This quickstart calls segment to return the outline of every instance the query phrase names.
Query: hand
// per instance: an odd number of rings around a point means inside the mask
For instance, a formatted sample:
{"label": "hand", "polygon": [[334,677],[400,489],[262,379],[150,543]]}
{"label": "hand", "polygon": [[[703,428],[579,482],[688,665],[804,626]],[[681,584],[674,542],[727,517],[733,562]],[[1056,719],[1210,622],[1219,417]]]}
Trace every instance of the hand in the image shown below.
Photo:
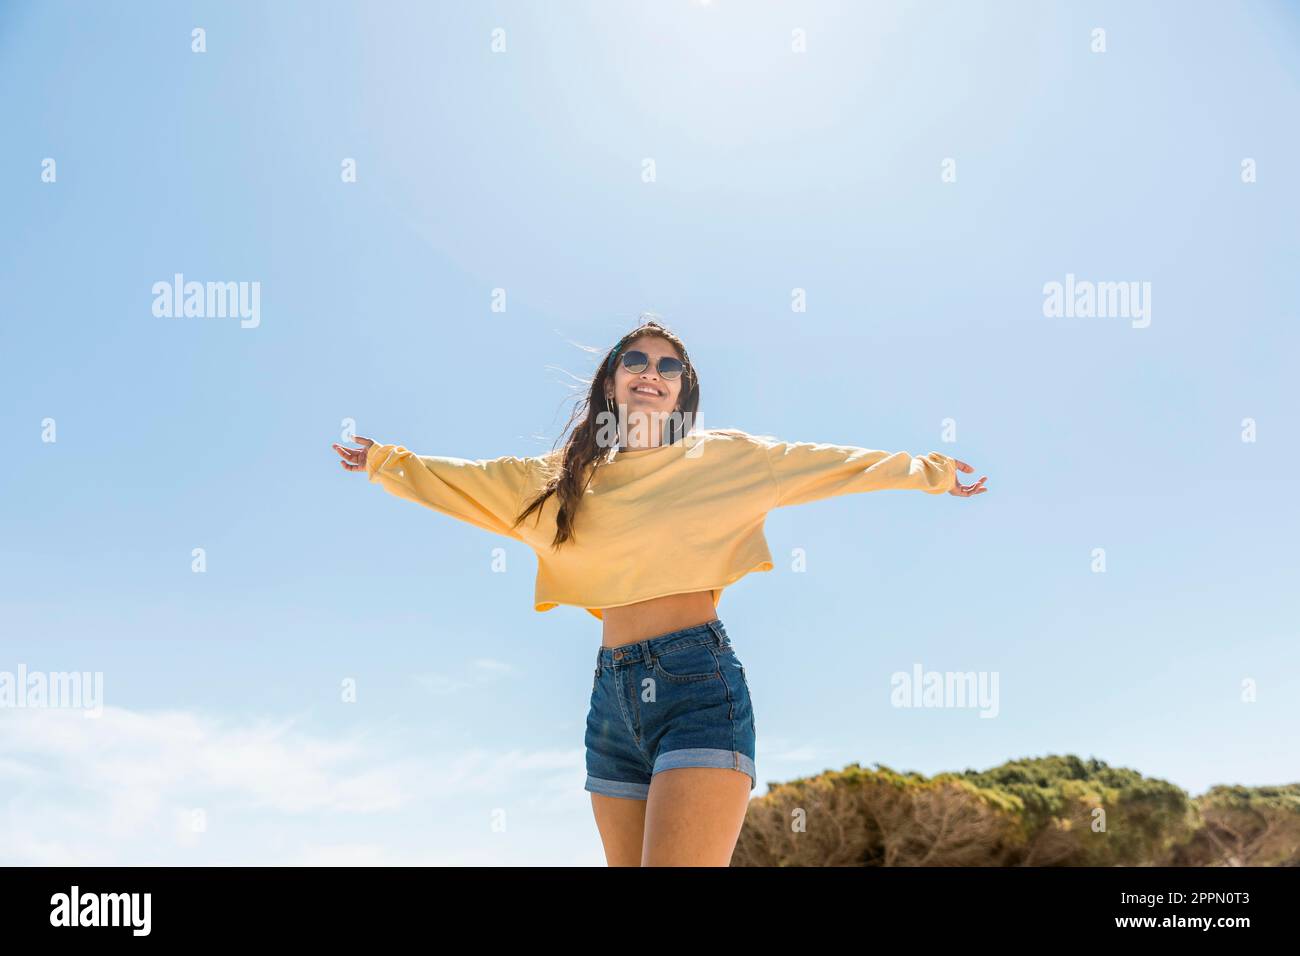
{"label": "hand", "polygon": [[[955,478],[953,487],[947,493],[961,497],[968,497],[986,492],[987,488],[981,487],[988,477],[983,475],[976,483],[968,485],[963,485]],[[954,459],[958,471],[970,473],[974,470],[972,466],[959,460]]]}
{"label": "hand", "polygon": [[366,471],[366,461],[369,447],[374,444],[373,440],[359,436],[355,436],[353,441],[363,446],[358,449],[348,448],[338,443],[334,443],[332,447],[339,453],[342,459],[341,463],[344,469],[350,471]]}

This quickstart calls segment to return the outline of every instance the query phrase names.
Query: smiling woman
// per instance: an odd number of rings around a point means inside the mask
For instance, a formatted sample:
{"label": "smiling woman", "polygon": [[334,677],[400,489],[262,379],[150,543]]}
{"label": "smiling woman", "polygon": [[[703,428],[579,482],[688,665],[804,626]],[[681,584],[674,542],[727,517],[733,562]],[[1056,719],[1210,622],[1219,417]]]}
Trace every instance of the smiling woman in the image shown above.
{"label": "smiling woman", "polygon": [[357,436],[361,450],[336,446],[349,470],[362,470],[391,493],[528,545],[539,559],[533,606],[540,612],[565,604],[584,608],[603,623],[586,726],[586,784],[610,864],[726,865],[734,848],[750,791],[756,787],[754,714],[745,672],[716,610],[724,588],[753,571],[772,571],[773,562],[762,527],[771,509],[854,493],[899,488],[967,496],[984,492],[982,482],[961,487],[955,476],[971,467],[936,451],[923,456],[826,443],[787,442],[734,429],[698,429],[699,379],[681,338],[651,319],[624,335],[602,360],[564,447],[545,455],[475,460],[417,454]]}

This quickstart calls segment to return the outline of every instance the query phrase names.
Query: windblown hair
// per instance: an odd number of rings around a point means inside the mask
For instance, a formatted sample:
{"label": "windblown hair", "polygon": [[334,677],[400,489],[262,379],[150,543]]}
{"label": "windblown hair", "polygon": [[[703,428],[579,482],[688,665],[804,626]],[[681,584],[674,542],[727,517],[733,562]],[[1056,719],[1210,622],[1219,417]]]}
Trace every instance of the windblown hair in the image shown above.
{"label": "windblown hair", "polygon": [[576,405],[564,430],[570,429],[576,419],[581,419],[562,446],[542,458],[548,472],[546,484],[536,498],[515,520],[514,527],[535,511],[539,512],[552,493],[558,496],[559,505],[556,516],[556,532],[551,548],[557,548],[574,538],[574,520],[583,495],[597,468],[610,460],[614,448],[600,443],[598,437],[604,428],[607,435],[610,423],[597,417],[611,410],[605,394],[606,383],[612,380],[615,362],[625,345],[645,335],[661,338],[673,347],[684,366],[676,413],[667,417],[663,443],[674,444],[684,438],[683,425],[690,427],[698,411],[700,393],[698,377],[682,340],[664,325],[643,315],[641,324],[624,335],[603,357],[591,382],[585,399]]}

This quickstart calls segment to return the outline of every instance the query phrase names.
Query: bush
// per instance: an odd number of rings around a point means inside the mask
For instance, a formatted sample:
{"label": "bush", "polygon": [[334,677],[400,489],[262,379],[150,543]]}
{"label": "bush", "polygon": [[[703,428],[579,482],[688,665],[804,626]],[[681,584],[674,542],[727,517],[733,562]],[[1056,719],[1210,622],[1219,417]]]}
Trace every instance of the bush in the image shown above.
{"label": "bush", "polygon": [[871,770],[858,764],[777,785],[751,803],[731,864],[739,866],[973,866],[1300,865],[1300,785],[1258,788],[1216,787],[1195,801],[1174,784],[1093,759],[1053,755],[1012,761],[988,770],[938,774],[932,778],[875,764]]}

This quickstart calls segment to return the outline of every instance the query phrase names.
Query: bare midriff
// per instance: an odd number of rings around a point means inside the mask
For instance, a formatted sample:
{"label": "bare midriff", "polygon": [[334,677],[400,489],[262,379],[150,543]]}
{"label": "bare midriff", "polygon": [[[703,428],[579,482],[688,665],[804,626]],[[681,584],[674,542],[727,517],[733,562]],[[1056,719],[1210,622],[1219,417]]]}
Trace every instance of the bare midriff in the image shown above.
{"label": "bare midriff", "polygon": [[603,626],[602,643],[604,647],[615,647],[705,623],[718,617],[711,590],[673,594],[636,603],[601,609]]}

